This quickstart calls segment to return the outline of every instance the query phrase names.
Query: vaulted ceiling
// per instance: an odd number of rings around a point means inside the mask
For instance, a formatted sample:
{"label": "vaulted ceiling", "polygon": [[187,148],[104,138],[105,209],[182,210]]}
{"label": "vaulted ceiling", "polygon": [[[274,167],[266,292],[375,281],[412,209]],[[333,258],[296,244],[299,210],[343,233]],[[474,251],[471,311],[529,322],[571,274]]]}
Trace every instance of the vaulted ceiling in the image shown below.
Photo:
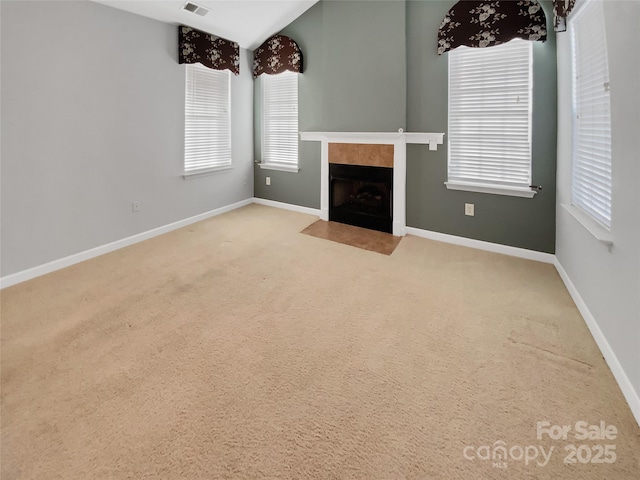
{"label": "vaulted ceiling", "polygon": [[[239,43],[240,47],[252,50],[256,48],[272,35],[287,26],[319,0],[195,0],[191,2],[184,0],[92,0],[99,3],[164,22],[176,25],[180,24],[189,26]],[[209,10],[205,17],[182,9],[185,3],[193,3]]]}

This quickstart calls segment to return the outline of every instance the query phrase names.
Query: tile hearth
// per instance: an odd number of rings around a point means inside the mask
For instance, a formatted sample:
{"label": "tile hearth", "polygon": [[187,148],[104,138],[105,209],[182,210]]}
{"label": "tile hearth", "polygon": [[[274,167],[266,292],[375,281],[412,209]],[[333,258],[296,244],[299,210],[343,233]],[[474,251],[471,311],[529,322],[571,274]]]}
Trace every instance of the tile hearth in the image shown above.
{"label": "tile hearth", "polygon": [[391,255],[402,239],[402,237],[394,236],[390,234],[336,222],[318,220],[301,231],[301,233],[323,239],[386,255]]}

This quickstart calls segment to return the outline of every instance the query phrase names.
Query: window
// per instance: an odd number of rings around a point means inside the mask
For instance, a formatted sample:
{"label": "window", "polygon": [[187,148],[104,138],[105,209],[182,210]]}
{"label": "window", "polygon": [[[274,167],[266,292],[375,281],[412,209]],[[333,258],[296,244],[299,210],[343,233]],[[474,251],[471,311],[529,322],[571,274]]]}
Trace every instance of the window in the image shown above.
{"label": "window", "polygon": [[185,176],[223,169],[231,167],[230,91],[230,72],[226,70],[222,71],[210,69],[199,64],[187,64],[186,70],[185,123],[185,157],[184,172]]}
{"label": "window", "polygon": [[612,181],[610,107],[609,79],[607,53],[602,3],[598,1],[583,2],[583,6],[570,17],[569,26],[571,33],[573,60],[573,134],[572,183],[572,205],[580,209],[608,230],[611,226]]}
{"label": "window", "polygon": [[534,193],[529,187],[531,183],[531,102],[532,80],[532,42],[515,39],[507,43],[485,48],[459,47],[449,52],[449,76],[448,177],[447,188],[518,196],[533,197]]}
{"label": "window", "polygon": [[285,72],[275,75],[262,75],[263,89],[263,161],[261,167],[289,171],[298,171],[298,73]]}

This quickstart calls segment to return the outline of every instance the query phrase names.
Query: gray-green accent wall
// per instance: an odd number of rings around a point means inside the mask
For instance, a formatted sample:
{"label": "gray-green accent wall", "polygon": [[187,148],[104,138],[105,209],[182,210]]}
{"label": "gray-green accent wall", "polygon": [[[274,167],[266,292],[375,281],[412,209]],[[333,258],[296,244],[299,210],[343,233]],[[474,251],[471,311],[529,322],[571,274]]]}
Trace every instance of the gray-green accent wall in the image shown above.
{"label": "gray-green accent wall", "polygon": [[[533,184],[543,186],[542,190],[533,199],[460,191],[447,190],[444,184],[447,178],[447,148],[439,148],[435,153],[420,145],[408,145],[407,158],[407,225],[427,230],[550,253],[554,253],[555,237],[556,107],[556,49],[550,2],[542,2],[546,13],[549,38],[545,43],[533,42],[532,178]],[[411,1],[407,4],[407,96],[408,100],[407,119],[408,131],[447,132],[448,114],[448,54],[438,56],[435,48],[438,28],[442,19],[454,1]],[[475,217],[464,216],[464,203],[475,203]]]}
{"label": "gray-green accent wall", "polygon": [[[321,1],[281,32],[295,39],[303,51],[306,69],[299,82],[299,131],[396,131],[399,127],[411,132],[447,132],[448,58],[436,54],[437,31],[441,21],[454,0],[440,1],[383,1],[375,2]],[[447,141],[434,152],[422,145],[407,145],[407,226],[550,253],[554,252],[555,234],[556,108],[556,51],[552,20],[551,1],[542,1],[549,33],[547,43],[534,42],[532,138],[533,183],[544,187],[533,199],[449,190],[443,185],[447,178]],[[300,142],[300,173],[255,169],[255,196],[319,209],[320,195],[320,144],[315,142]],[[261,85],[258,80],[255,84],[255,131],[256,159],[260,158],[261,132]],[[464,216],[464,203],[475,203],[475,217]],[[271,186],[265,186],[265,176],[271,177]]]}
{"label": "gray-green accent wall", "polygon": [[[299,79],[299,131],[395,131],[406,126],[406,68],[405,3],[401,1],[320,1],[281,32],[297,41],[304,55],[304,72]],[[299,142],[299,173],[266,170],[256,166],[254,188],[257,197],[319,209],[320,199],[320,144],[316,142]],[[255,140],[256,160],[261,158],[262,83],[259,78],[255,83]],[[271,180],[271,186],[264,185],[267,175]]]}

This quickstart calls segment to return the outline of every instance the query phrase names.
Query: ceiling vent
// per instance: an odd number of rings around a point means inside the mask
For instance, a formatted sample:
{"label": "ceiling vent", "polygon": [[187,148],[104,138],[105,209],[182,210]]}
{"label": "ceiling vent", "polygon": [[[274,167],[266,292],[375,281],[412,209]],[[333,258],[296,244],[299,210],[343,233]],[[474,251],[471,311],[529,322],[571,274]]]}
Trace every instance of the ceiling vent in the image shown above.
{"label": "ceiling vent", "polygon": [[209,9],[202,6],[196,4],[192,2],[188,1],[183,5],[182,9],[192,13],[194,13],[198,15],[203,17],[207,15],[208,14],[210,10]]}

